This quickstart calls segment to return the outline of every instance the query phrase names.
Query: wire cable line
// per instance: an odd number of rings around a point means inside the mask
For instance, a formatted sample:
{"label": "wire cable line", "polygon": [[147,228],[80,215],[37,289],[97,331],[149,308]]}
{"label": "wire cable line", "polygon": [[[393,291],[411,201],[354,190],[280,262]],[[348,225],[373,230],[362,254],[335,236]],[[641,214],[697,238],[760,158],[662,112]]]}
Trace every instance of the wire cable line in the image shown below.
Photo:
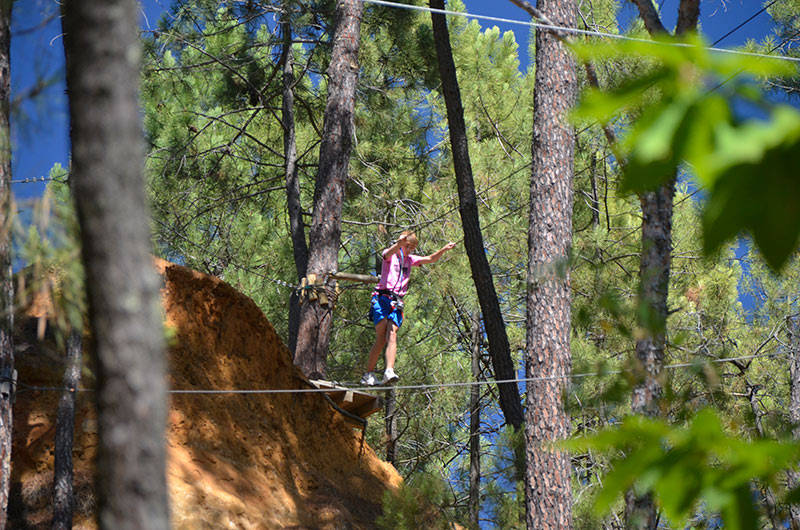
{"label": "wire cable line", "polygon": [[[782,41],[774,46],[769,50],[769,54],[780,48],[799,35],[800,35],[800,30],[787,37]],[[735,78],[739,75],[744,72],[744,70],[740,70],[733,74],[726,79],[715,86],[708,93],[715,91]],[[776,57],[778,56],[767,55],[767,57]],[[800,57],[795,59],[800,60]]]}
{"label": "wire cable line", "polygon": [[740,29],[748,23],[764,12],[779,0],[772,0],[769,4],[764,6],[757,12],[752,15],[747,19],[742,22],[734,28],[729,31],[724,35],[715,41],[711,46],[715,46]]}
{"label": "wire cable line", "polygon": [[[522,25],[544,30],[549,30],[555,32],[599,37],[668,46],[681,47],[693,47],[691,44],[676,42],[663,42],[617,34],[559,26],[537,22],[519,20],[460,12],[398,3],[385,0],[362,0],[362,2],[375,4],[390,7],[478,19],[505,23]],[[770,55],[753,52],[715,47],[711,46],[704,49],[713,52],[755,57],[759,57],[800,63],[800,57],[794,57],[779,55]]]}
{"label": "wire cable line", "polygon": [[[610,370],[569,374],[557,374],[546,376],[498,380],[462,381],[412,385],[370,386],[349,386],[345,383],[331,382],[347,390],[373,392],[392,389],[398,390],[421,391],[450,388],[496,385],[510,383],[524,383],[542,381],[566,379],[579,379],[612,375],[618,375],[631,372],[631,370]],[[303,388],[295,389],[285,388],[283,389],[169,389],[167,393],[175,395],[190,395],[197,394],[214,395],[221,394],[230,395],[234,394],[245,395],[324,393],[331,392],[331,388]],[[663,366],[665,370],[671,369],[696,368],[721,363],[779,356],[784,354],[778,352],[714,359],[698,363],[679,363]],[[87,388],[67,389],[63,387],[50,387],[30,385],[17,381],[17,385],[23,390],[34,391],[61,391],[68,390],[74,392],[93,392],[95,389]]]}

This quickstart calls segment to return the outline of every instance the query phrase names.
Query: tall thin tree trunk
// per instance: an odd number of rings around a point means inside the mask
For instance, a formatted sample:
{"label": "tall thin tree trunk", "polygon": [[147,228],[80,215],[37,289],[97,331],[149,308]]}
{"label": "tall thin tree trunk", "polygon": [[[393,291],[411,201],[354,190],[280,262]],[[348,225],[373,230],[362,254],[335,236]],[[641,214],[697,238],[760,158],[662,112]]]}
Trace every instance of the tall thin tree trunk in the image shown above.
{"label": "tall thin tree trunk", "polygon": [[596,228],[600,226],[600,211],[599,209],[600,205],[599,201],[596,180],[597,182],[597,165],[598,153],[592,150],[590,162],[590,174],[592,195],[591,198],[592,220],[592,226]]}
{"label": "tall thin tree trunk", "polygon": [[385,401],[385,415],[384,419],[386,434],[386,461],[395,466],[396,452],[396,445],[398,437],[397,426],[397,412],[396,408],[397,402],[397,389],[391,388],[386,392]]}
{"label": "tall thin tree trunk", "polygon": [[153,269],[149,225],[144,186],[144,148],[138,93],[141,50],[137,33],[139,8],[137,0],[107,0],[100,2],[67,0],[62,4],[67,80],[71,123],[72,157],[71,185],[78,213],[88,295],[89,319],[93,336],[92,355],[97,376],[98,450],[96,462],[97,476],[98,519],[100,528],[118,530],[159,530],[170,528],[165,471],[166,392],[163,331],[159,303],[159,281]]}
{"label": "tall thin tree trunk", "polygon": [[11,155],[10,132],[10,55],[12,0],[0,0],[0,231],[0,302],[0,530],[6,528],[11,471],[13,387],[14,361],[13,337],[14,315],[14,292],[11,262],[11,246],[9,238],[10,231],[8,226],[11,221]]}
{"label": "tall thin tree trunk", "polygon": [[[792,438],[796,441],[800,440],[800,316],[796,315],[788,318],[788,332],[790,372],[790,392],[789,419],[792,426]],[[794,504],[789,506],[789,516],[792,530],[800,530],[800,505]],[[787,484],[790,490],[800,486],[800,473],[796,467],[787,471]]]}
{"label": "tall thin tree trunk", "polygon": [[53,530],[67,530],[72,528],[74,505],[73,478],[73,462],[72,458],[75,414],[76,390],[80,383],[82,352],[82,337],[80,331],[72,330],[67,339],[66,349],[65,370],[63,378],[63,389],[61,393],[57,415],[54,462]]}
{"label": "tall thin tree trunk", "polygon": [[[294,115],[294,76],[293,67],[294,63],[292,47],[293,43],[288,3],[281,24],[283,39],[281,60],[283,64],[283,89],[282,118],[284,134],[284,141],[285,173],[290,234],[292,242],[294,260],[298,281],[306,276],[306,272],[308,261],[308,251],[303,224],[297,161],[296,134]],[[289,335],[288,340],[290,352],[294,352],[296,348],[300,314],[299,296],[297,292],[293,292],[290,297],[289,316]]]}
{"label": "tall thin tree trunk", "polygon": [[[642,193],[639,198],[642,212],[642,242],[640,262],[639,314],[641,327],[647,330],[646,335],[636,341],[636,358],[641,372],[641,379],[634,387],[631,403],[632,413],[658,416],[660,398],[663,392],[662,375],[667,337],[668,293],[670,274],[673,202],[675,190],[676,174],[672,174],[667,181],[655,190]],[[626,494],[626,529],[655,529],[658,523],[658,515],[652,495],[637,496],[632,488]],[[699,0],[681,0],[675,33],[679,35],[696,28],[699,12]],[[647,29],[653,36],[666,31],[651,0],[634,0]]]}
{"label": "tall thin tree trunk", "polygon": [[[470,389],[470,427],[469,431],[470,435],[469,452],[470,457],[469,480],[469,520],[472,528],[479,529],[481,467],[481,446],[480,439],[481,417],[481,405],[480,400],[481,388],[477,385],[473,385]],[[479,313],[475,312],[472,316],[472,338],[471,367],[473,382],[481,381],[481,348],[482,336]]]}
{"label": "tall thin tree trunk", "polygon": [[[568,452],[547,447],[549,443],[566,438],[570,432],[569,420],[562,399],[568,386],[571,369],[571,308],[569,262],[572,236],[574,132],[568,122],[567,113],[574,103],[577,93],[577,79],[574,61],[566,47],[552,31],[536,30],[534,105],[533,156],[530,196],[527,314],[526,377],[543,379],[528,383],[526,425],[526,514],[528,529],[568,529],[572,527],[572,500]],[[574,1],[539,0],[538,8],[551,22],[560,26],[576,27],[577,9]]]}
{"label": "tall thin tree trunk", "polygon": [[[640,283],[639,294],[640,314],[646,317],[640,324],[648,333],[636,341],[636,357],[642,378],[633,389],[631,407],[633,413],[656,417],[659,413],[659,402],[663,392],[662,382],[666,337],[667,304],[671,254],[671,230],[675,177],[654,191],[642,193],[640,199],[642,214],[642,246],[640,262]],[[647,494],[639,496],[631,489],[626,492],[626,528],[655,530],[658,522],[657,509],[652,495]]]}
{"label": "tall thin tree trunk", "polygon": [[658,403],[662,393],[661,373],[663,365],[666,336],[667,300],[670,269],[672,210],[675,185],[675,179],[671,178],[668,182],[662,185],[656,191],[641,193],[640,198],[642,213],[642,243],[639,279],[640,314],[645,316],[639,324],[648,330],[647,335],[636,342],[636,356],[642,371],[642,379],[633,390],[632,401],[632,409],[634,413],[654,416],[658,415]]}
{"label": "tall thin tree trunk", "polygon": [[[767,515],[771,522],[774,530],[782,530],[784,527],[777,501],[773,491],[769,484],[763,484],[762,491]],[[761,385],[751,385],[748,381],[747,386],[747,395],[751,408],[757,433],[760,438],[765,438],[765,432],[763,427],[762,418],[763,414],[757,396],[757,392],[761,389]]]}
{"label": "tall thin tree trunk", "polygon": [[[333,45],[328,73],[328,92],[324,120],[318,172],[315,188],[312,221],[309,234],[309,255],[307,272],[323,278],[330,273],[338,271],[338,252],[341,240],[341,215],[354,134],[354,115],[356,88],[358,79],[358,57],[360,28],[363,5],[362,0],[336,0],[336,21],[332,39]],[[294,363],[309,377],[324,377],[327,370],[327,361],[332,321],[332,305],[323,306],[319,299],[306,301],[302,306]]]}
{"label": "tall thin tree trunk", "polygon": [[[481,231],[462,105],[445,16],[432,12],[433,29],[443,93],[447,109],[448,126],[459,197],[459,209],[464,235],[464,241],[482,313],[495,375],[498,380],[517,379],[517,373],[511,357],[509,343],[502,314],[485,250]],[[519,391],[516,383],[499,384],[500,405],[507,423],[519,431],[524,421]],[[443,0],[430,0],[430,8],[444,9]]]}

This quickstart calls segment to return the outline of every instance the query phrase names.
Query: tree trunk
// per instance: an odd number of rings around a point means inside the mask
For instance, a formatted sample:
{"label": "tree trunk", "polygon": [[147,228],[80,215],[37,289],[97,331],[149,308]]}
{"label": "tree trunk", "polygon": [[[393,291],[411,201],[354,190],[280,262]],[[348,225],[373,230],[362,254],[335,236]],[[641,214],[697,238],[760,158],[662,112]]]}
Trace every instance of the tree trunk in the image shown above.
{"label": "tree trunk", "polygon": [[[338,271],[338,254],[341,238],[341,212],[354,134],[354,115],[356,88],[358,77],[358,55],[360,28],[363,5],[362,0],[336,0],[336,21],[332,39],[333,45],[328,73],[328,90],[319,160],[319,166],[314,195],[314,205],[309,236],[309,255],[307,272],[324,278],[327,274]],[[325,377],[332,320],[332,305],[322,305],[318,299],[307,301],[302,305],[297,344],[294,361],[307,377]]]}
{"label": "tree trunk", "polygon": [[[674,176],[654,192],[646,192],[640,195],[642,214],[642,246],[640,262],[639,315],[639,326],[646,330],[646,335],[636,341],[636,357],[641,378],[632,391],[631,411],[635,414],[642,414],[654,417],[659,415],[659,401],[663,392],[662,377],[666,340],[666,329],[668,290],[671,254],[671,228],[675,180]],[[626,494],[626,529],[655,529],[658,521],[656,506],[651,495],[637,496],[631,488]]]}
{"label": "tree trunk", "polygon": [[[639,194],[642,213],[642,246],[640,262],[639,315],[639,325],[647,331],[644,337],[636,341],[636,357],[641,376],[632,393],[631,409],[633,413],[657,416],[659,412],[659,401],[663,391],[661,377],[664,363],[665,347],[667,339],[666,324],[668,313],[667,303],[670,274],[671,250],[671,231],[676,175],[672,174],[668,181],[655,190]],[[626,493],[626,529],[655,529],[658,523],[658,515],[652,495],[637,496],[632,489]],[[698,0],[681,0],[676,34],[682,34],[696,27],[699,14]],[[634,0],[649,32],[654,36],[666,31],[652,3],[648,0]]]}
{"label": "tree trunk", "polygon": [[[771,522],[774,530],[782,530],[784,526],[773,490],[766,482],[761,489],[763,496],[767,515]],[[757,433],[759,438],[765,438],[765,433],[761,419],[763,415],[757,396],[758,391],[761,389],[761,385],[751,385],[748,381],[747,386],[747,395],[751,408]]]}
{"label": "tree trunk", "polygon": [[590,174],[592,195],[591,198],[592,220],[592,226],[596,228],[600,226],[600,211],[599,209],[600,205],[599,201],[596,180],[597,182],[597,165],[598,153],[594,150],[591,154],[590,165]]}
{"label": "tree trunk", "polygon": [[672,212],[675,179],[671,178],[668,182],[659,187],[657,191],[641,193],[640,198],[642,213],[642,245],[640,265],[640,287],[639,291],[640,317],[639,325],[647,330],[647,335],[636,342],[636,355],[642,374],[642,379],[633,390],[632,401],[632,409],[634,413],[658,416],[658,401],[662,393],[661,378],[666,340],[667,304],[671,251],[671,234]]}
{"label": "tree trunk", "polygon": [[[298,281],[306,276],[306,272],[308,261],[308,249],[305,237],[302,215],[295,134],[294,105],[294,83],[292,41],[292,31],[288,12],[289,6],[285,5],[284,21],[281,24],[283,40],[281,61],[283,65],[283,87],[282,120],[284,135],[284,141],[285,173],[290,234],[292,242],[294,259]],[[294,353],[296,349],[300,315],[299,294],[293,291],[290,297],[289,316],[289,329],[288,344],[290,351]]]}
{"label": "tree trunk", "polygon": [[[481,467],[480,463],[481,449],[480,439],[481,417],[480,388],[477,384],[470,387],[470,436],[469,451],[470,459],[469,482],[469,520],[472,528],[479,529]],[[473,381],[481,381],[481,349],[482,335],[479,316],[477,312],[472,315],[472,340],[471,363]]]}
{"label": "tree trunk", "polygon": [[[569,454],[565,451],[552,449],[546,444],[569,437],[570,423],[562,399],[568,386],[571,369],[571,351],[570,346],[571,310],[569,260],[572,235],[574,133],[566,115],[576,100],[577,79],[574,61],[566,47],[552,31],[536,30],[533,156],[530,198],[527,313],[526,376],[530,378],[552,378],[529,382],[527,387],[526,442],[526,515],[528,529],[572,529],[572,503]],[[551,22],[561,26],[576,27],[577,9],[574,1],[539,0],[538,7]]]}
{"label": "tree trunk", "polygon": [[54,464],[53,530],[67,530],[72,528],[74,504],[73,479],[73,464],[72,457],[75,413],[76,391],[80,383],[82,354],[82,339],[81,332],[72,329],[67,340],[65,370],[63,380],[63,387],[58,408],[56,430]]}
{"label": "tree trunk", "polygon": [[[790,366],[790,389],[789,420],[792,427],[792,438],[796,441],[800,440],[800,316],[796,315],[788,318]],[[800,530],[800,505],[794,504],[789,506],[789,516],[792,530]],[[791,490],[800,486],[800,473],[796,468],[792,468],[787,471],[787,485]]]}
{"label": "tree trunk", "polygon": [[391,388],[386,392],[385,401],[385,419],[386,440],[386,461],[395,466],[396,452],[396,443],[398,438],[397,427],[397,415],[396,411],[397,397],[397,389]]}
{"label": "tree trunk", "polygon": [[98,449],[96,462],[97,474],[98,521],[100,528],[117,530],[138,529],[156,530],[169,528],[165,465],[166,385],[164,375],[164,339],[159,303],[159,282],[152,265],[149,218],[146,207],[143,172],[144,148],[138,95],[140,48],[137,32],[139,9],[137,0],[106,0],[102,2],[66,0],[62,5],[71,127],[72,153],[71,185],[78,213],[86,278],[90,323],[93,334],[92,356],[97,377]]}
{"label": "tree trunk", "polygon": [[12,0],[0,0],[0,226],[3,230],[0,234],[0,478],[0,530],[6,528],[8,499],[11,474],[12,424],[14,357],[12,337],[14,322],[14,292],[11,261],[11,246],[9,238],[9,224],[11,217],[11,156],[10,133],[10,55]]}
{"label": "tree trunk", "polygon": [[[433,29],[443,93],[447,109],[448,125],[459,197],[459,208],[464,234],[464,241],[482,313],[495,375],[497,380],[508,380],[518,378],[510,353],[510,348],[503,318],[483,242],[468,148],[468,144],[461,100],[445,16],[441,14],[432,13]],[[499,384],[500,405],[507,423],[519,431],[524,421],[519,392],[516,383]],[[430,8],[444,9],[443,0],[430,0]]]}

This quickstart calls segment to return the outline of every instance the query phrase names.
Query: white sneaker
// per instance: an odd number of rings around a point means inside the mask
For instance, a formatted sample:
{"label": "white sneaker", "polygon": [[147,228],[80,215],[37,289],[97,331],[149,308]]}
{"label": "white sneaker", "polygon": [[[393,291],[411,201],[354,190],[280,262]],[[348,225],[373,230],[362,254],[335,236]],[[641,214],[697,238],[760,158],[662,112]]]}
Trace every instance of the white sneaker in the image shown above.
{"label": "white sneaker", "polygon": [[374,386],[378,385],[378,381],[375,372],[368,372],[361,377],[360,384],[367,386]]}
{"label": "white sneaker", "polygon": [[383,384],[391,384],[399,380],[399,376],[396,374],[392,368],[387,368],[384,373],[383,378]]}

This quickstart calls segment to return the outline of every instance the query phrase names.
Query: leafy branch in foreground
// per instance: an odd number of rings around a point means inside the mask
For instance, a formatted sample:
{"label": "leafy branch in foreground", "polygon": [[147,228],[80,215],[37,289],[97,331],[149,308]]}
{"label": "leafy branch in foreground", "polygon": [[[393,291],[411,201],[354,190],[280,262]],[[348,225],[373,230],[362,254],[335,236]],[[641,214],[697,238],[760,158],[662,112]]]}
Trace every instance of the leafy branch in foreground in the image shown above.
{"label": "leafy branch in foreground", "polygon": [[[716,413],[708,408],[698,414],[687,428],[674,428],[663,422],[640,416],[629,416],[616,428],[609,428],[597,434],[568,441],[564,444],[573,451],[593,450],[611,453],[612,470],[604,477],[602,490],[597,497],[595,508],[601,513],[606,512],[620,495],[632,487],[639,493],[652,493],[664,514],[670,521],[681,526],[701,502],[708,511],[721,514],[725,529],[757,528],[758,514],[752,481],[774,482],[777,475],[800,459],[800,444],[770,440],[746,441],[726,433]],[[793,491],[790,498],[798,495]]]}
{"label": "leafy branch in foreground", "polygon": [[[769,104],[754,80],[797,74],[796,68],[788,62],[742,55],[720,54],[709,51],[700,37],[690,36],[683,44],[676,41],[575,44],[574,49],[581,58],[596,61],[614,60],[632,56],[639,57],[648,66],[639,70],[640,74],[611,91],[588,90],[574,113],[575,118],[613,124],[625,111],[636,114],[616,152],[616,159],[624,168],[623,188],[634,191],[653,189],[685,162],[709,192],[703,215],[704,251],[710,254],[741,232],[749,232],[771,267],[780,269],[797,246],[800,235],[800,187],[792,161],[800,157],[800,111],[789,106]],[[744,117],[740,110],[744,101],[765,118]]]}

